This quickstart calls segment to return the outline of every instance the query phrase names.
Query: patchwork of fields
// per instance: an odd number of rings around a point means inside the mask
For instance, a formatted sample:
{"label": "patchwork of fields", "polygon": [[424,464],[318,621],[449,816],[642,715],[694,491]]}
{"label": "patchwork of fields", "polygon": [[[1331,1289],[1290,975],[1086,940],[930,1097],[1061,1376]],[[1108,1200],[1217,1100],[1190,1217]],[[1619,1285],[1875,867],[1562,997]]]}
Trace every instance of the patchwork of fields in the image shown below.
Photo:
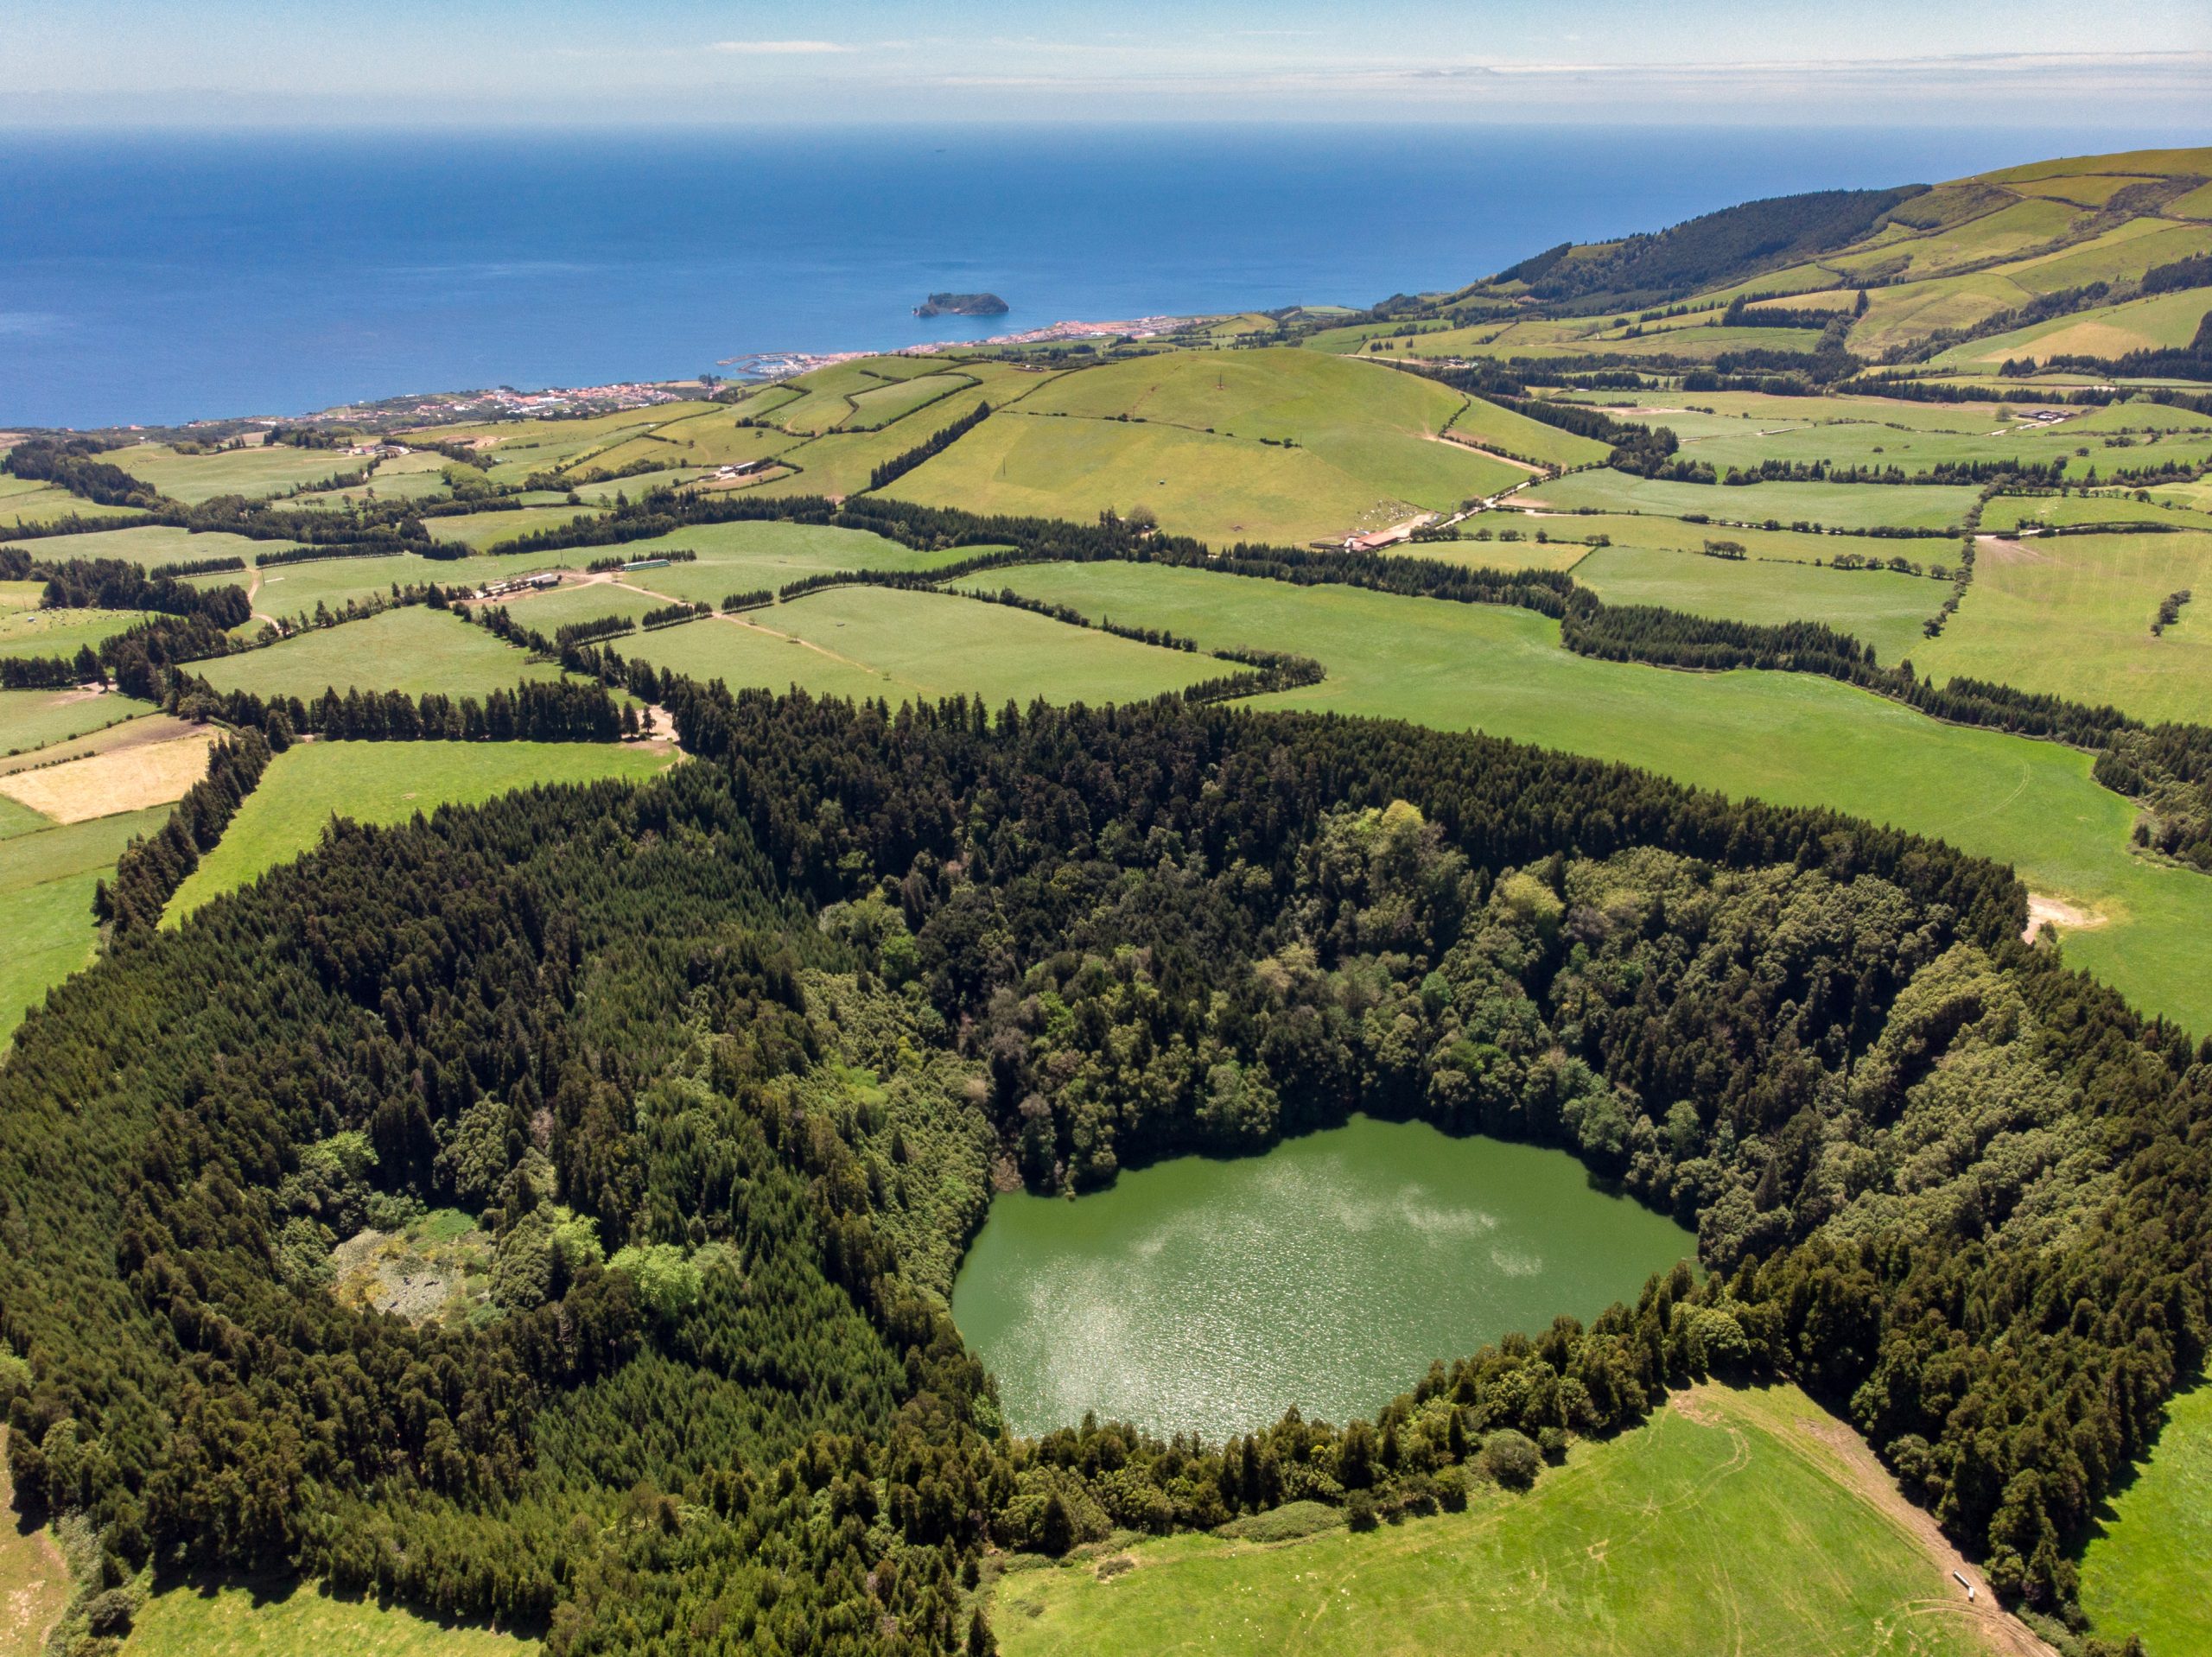
{"label": "patchwork of fields", "polygon": [[[85,533],[17,538],[11,560],[103,559],[137,568],[238,556],[245,568],[188,578],[199,594],[105,571],[97,608],[32,576],[0,583],[0,658],[76,657],[143,624],[236,583],[252,600],[238,643],[432,583],[462,587],[557,568],[564,583],[503,601],[538,632],[852,571],[929,578],[1033,529],[920,517],[911,544],[858,529],[766,520],[668,525],[702,498],[826,496],[1089,525],[1109,515],[1210,543],[1316,546],[1390,530],[1389,556],[1561,572],[1603,601],[1755,626],[1818,620],[1936,682],[1967,677],[2164,721],[2212,726],[2212,427],[2197,383],[2112,369],[2131,352],[2186,355],[2206,334],[2212,290],[2175,264],[2212,251],[2212,150],[2043,164],[1906,195],[1861,233],[1654,302],[1631,271],[1551,307],[1536,271],[1361,313],[1246,314],[1170,340],[849,359],[779,381],[579,419],[499,420],[397,435],[439,447],[380,457],[275,442],[208,452],[132,439],[104,457],[162,494],[162,522],[0,472],[0,526],[85,519]],[[2139,804],[2095,783],[2086,751],[1938,720],[1808,672],[1681,670],[1575,655],[1537,613],[1156,563],[1134,535],[1109,562],[1035,562],[929,588],[853,583],[607,641],[620,658],[728,687],[881,701],[1131,703],[1248,670],[1211,650],[1311,657],[1325,677],[1249,704],[1467,729],[1640,766],[1694,786],[1888,822],[2009,864],[2055,913],[2066,960],[2198,1036],[2212,1032],[2212,877],[2131,846]],[[1855,1438],[1789,1387],[1680,1394],[1649,1428],[1574,1449],[1527,1497],[1479,1488],[1468,1511],[1353,1534],[1322,1508],[1313,1534],[1177,1535],[1052,1565],[1015,1559],[982,1590],[1007,1657],[1074,1651],[1783,1651],[1816,1628],[1835,1652],[2017,1653],[2019,1631],[1956,1591],[1955,1559]],[[93,890],[201,775],[220,729],[130,698],[73,689],[0,690],[0,1044],[50,987],[94,959]],[[280,755],[166,908],[170,927],[316,847],[335,816],[379,825],[533,786],[644,780],[679,760],[671,744],[306,742]],[[2152,1657],[2206,1644],[2212,1391],[2179,1396],[2155,1452],[2108,1504],[2081,1557],[2083,1606],[2099,1633],[2142,1632]],[[313,699],[329,689],[482,697],[563,670],[411,594],[398,608],[188,665],[219,689]],[[163,1592],[144,1609],[124,1657],[239,1651],[529,1653],[536,1643],[288,1585],[207,1584]],[[1594,415],[1671,430],[1683,469],[1859,468],[1973,481],[1704,483],[1639,475]],[[0,1539],[0,1609],[51,1599],[42,1553]],[[261,559],[365,522],[404,552],[263,564]],[[611,512],[639,538],[520,555],[502,547]],[[1197,644],[1179,650],[990,601],[1001,593]],[[1815,340],[1908,384],[1808,378]],[[1556,281],[1637,253],[1611,243],[1566,253]],[[2060,468],[2064,489],[1988,480],[2014,464]],[[2022,373],[2055,356],[2102,359],[2068,379]],[[608,554],[665,566],[585,575]],[[245,520],[233,496],[304,515]],[[1978,529],[1969,581],[1955,589],[1968,524]]]}

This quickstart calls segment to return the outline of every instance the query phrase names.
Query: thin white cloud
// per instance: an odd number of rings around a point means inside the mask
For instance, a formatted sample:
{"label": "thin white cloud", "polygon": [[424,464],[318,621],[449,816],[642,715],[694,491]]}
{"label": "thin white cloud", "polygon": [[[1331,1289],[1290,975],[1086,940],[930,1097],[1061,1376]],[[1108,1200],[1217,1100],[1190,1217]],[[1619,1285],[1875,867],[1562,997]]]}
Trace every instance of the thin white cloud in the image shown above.
{"label": "thin white cloud", "polygon": [[723,54],[769,55],[797,55],[846,53],[854,48],[838,42],[810,40],[777,40],[747,41],[731,40],[710,42],[707,49]]}

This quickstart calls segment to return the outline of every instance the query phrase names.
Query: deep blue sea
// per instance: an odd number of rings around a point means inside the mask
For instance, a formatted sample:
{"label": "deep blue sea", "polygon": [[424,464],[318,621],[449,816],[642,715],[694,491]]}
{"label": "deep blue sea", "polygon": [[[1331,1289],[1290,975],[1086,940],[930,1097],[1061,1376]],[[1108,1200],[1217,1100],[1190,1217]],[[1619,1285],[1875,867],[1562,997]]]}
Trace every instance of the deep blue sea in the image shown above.
{"label": "deep blue sea", "polygon": [[[695,374],[744,352],[883,347],[1084,319],[1315,302],[1370,303],[1393,292],[1455,286],[1554,243],[1655,228],[1745,199],[1818,187],[1936,180],[2033,158],[2171,140],[2161,133],[1992,130],[1786,131],[1313,126],[743,132],[0,135],[0,423],[76,426],[306,411],[352,399],[505,384],[521,388]],[[934,289],[998,291],[1014,314],[987,322],[914,319],[910,308]]]}

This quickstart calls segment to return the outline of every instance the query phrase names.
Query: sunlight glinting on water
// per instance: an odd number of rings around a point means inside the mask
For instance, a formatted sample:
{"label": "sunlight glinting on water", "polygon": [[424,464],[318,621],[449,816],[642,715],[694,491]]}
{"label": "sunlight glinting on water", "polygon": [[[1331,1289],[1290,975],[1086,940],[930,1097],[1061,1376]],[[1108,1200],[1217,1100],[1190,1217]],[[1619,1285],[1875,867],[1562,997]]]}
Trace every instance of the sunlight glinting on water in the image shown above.
{"label": "sunlight glinting on water", "polygon": [[996,1374],[1009,1420],[1025,1432],[1075,1422],[1088,1410],[1166,1431],[1194,1430],[1216,1438],[1277,1419],[1289,1405],[1328,1419],[1370,1411],[1416,1380],[1432,1359],[1461,1355],[1513,1329],[1540,1330],[1561,1311],[1587,1318],[1694,1249],[1689,1234],[1627,1200],[1591,1189],[1581,1166],[1564,1153],[1363,1120],[1235,1162],[1185,1159],[1123,1176],[1114,1189],[1070,1202],[1020,1195],[1000,1198],[956,1286],[955,1317]]}

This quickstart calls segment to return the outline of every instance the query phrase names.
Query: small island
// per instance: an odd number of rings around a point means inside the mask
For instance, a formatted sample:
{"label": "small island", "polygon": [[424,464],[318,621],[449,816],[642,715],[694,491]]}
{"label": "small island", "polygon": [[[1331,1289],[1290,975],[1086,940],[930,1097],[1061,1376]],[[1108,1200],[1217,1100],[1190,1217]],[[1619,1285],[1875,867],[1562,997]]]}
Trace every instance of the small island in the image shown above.
{"label": "small island", "polygon": [[941,315],[992,316],[1006,314],[1009,308],[1006,302],[994,293],[970,294],[934,293],[928,296],[925,303],[914,308],[913,314],[924,317]]}

